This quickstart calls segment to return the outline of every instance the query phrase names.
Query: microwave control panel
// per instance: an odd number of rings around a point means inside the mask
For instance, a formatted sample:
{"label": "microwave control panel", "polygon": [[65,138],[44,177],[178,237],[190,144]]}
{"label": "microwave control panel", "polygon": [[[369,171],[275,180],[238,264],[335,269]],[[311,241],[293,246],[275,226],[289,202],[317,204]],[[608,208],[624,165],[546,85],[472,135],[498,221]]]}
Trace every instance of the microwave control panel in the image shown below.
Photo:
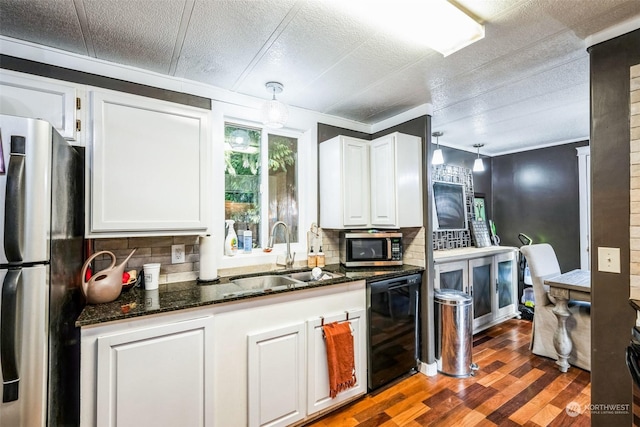
{"label": "microwave control panel", "polygon": [[394,261],[402,261],[402,239],[400,238],[391,238],[391,259]]}

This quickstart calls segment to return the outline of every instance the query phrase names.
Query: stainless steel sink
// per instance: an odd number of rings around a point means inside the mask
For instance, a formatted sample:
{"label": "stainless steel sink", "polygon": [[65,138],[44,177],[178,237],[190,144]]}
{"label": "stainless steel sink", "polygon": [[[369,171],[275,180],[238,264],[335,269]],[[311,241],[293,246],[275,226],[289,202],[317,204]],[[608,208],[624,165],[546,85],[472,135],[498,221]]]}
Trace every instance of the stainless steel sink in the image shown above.
{"label": "stainless steel sink", "polygon": [[[311,271],[306,271],[302,272],[292,273],[285,275],[285,276],[304,282],[315,281],[314,277],[313,279]],[[340,277],[344,277],[344,275],[340,273],[329,272],[324,270],[321,275],[317,280],[323,280],[327,280]]]}
{"label": "stainless steel sink", "polygon": [[303,283],[301,280],[283,275],[263,275],[232,280],[233,283],[245,290],[278,290],[282,289],[293,288]]}

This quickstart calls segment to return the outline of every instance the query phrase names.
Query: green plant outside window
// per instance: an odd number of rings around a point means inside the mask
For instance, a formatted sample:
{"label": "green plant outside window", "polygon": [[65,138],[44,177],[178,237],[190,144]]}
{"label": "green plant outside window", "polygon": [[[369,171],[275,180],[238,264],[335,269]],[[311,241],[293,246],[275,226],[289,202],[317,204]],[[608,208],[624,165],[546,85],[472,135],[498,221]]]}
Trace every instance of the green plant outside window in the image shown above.
{"label": "green plant outside window", "polygon": [[[225,127],[225,218],[234,220],[239,237],[248,228],[252,231],[253,247],[262,247],[269,237],[261,235],[261,226],[265,220],[269,230],[276,221],[282,220],[290,226],[292,243],[298,241],[297,161],[297,138],[268,133],[263,143],[263,130],[227,123]],[[268,193],[264,199],[261,191],[262,173],[267,173]],[[261,163],[262,153],[265,146],[267,150],[268,167],[264,172]],[[277,242],[284,242],[284,236],[277,236]],[[263,206],[266,199],[268,206]]]}

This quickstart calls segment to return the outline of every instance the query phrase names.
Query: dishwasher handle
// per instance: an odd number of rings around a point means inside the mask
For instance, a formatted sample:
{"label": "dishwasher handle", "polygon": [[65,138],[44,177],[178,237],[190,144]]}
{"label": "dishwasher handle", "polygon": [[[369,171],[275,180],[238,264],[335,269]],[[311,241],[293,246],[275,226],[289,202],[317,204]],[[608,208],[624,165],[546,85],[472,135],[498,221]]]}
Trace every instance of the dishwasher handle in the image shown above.
{"label": "dishwasher handle", "polygon": [[391,290],[403,287],[407,287],[411,286],[420,285],[422,280],[420,274],[412,274],[412,275],[400,277],[398,278],[385,280],[374,282],[369,283],[370,291],[375,294],[378,293],[387,292]]}

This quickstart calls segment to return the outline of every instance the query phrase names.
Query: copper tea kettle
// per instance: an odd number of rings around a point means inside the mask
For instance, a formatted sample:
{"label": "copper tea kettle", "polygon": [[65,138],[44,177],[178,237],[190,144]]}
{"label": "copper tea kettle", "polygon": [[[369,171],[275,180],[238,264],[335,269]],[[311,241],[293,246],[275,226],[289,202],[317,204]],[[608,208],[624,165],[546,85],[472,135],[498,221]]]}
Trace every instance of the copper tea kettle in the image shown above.
{"label": "copper tea kettle", "polygon": [[[122,278],[126,264],[131,257],[135,253],[136,249],[136,247],[120,265],[116,266],[116,257],[111,251],[101,251],[94,254],[85,261],[82,271],[82,290],[88,303],[95,304],[110,302],[118,298],[122,290]],[[87,281],[85,276],[87,269],[92,261],[98,256],[104,254],[108,255],[113,259],[109,267],[96,273]]]}

